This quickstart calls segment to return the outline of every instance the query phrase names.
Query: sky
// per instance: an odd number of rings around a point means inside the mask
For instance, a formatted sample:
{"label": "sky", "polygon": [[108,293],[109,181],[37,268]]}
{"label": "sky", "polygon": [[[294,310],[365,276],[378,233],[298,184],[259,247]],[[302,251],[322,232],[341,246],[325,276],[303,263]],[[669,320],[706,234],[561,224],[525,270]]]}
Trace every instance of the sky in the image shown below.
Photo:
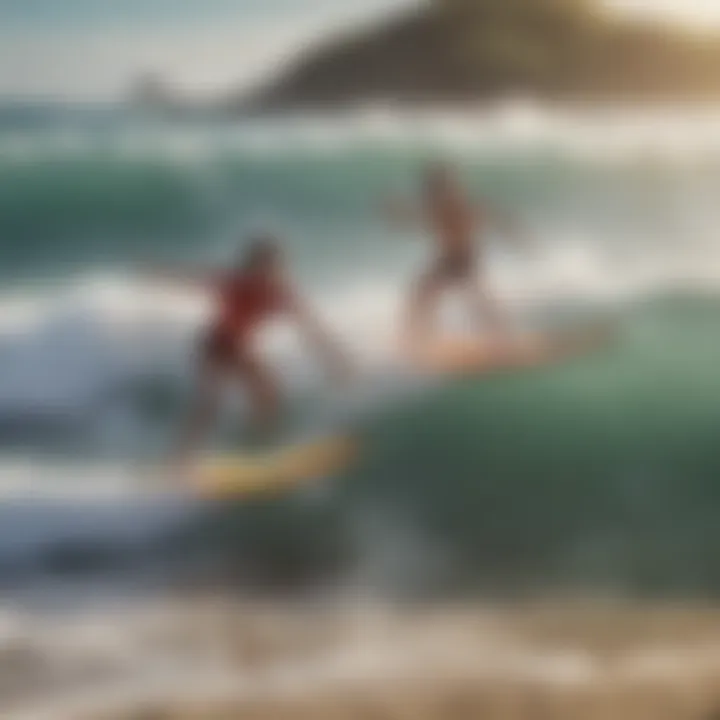
{"label": "sky", "polygon": [[164,76],[180,90],[192,95],[211,94],[257,81],[308,43],[338,29],[369,21],[407,5],[417,4],[419,0],[0,0],[0,96],[47,96],[85,100],[114,98],[124,93],[134,78],[148,71]]}
{"label": "sky", "polygon": [[708,23],[720,25],[720,0],[606,0],[608,4],[626,12],[634,12],[646,15],[654,15],[697,25],[704,25]]}
{"label": "sky", "polygon": [[[149,70],[164,76],[181,91],[191,94],[212,94],[258,81],[308,43],[328,33],[372,19],[404,6],[420,4],[424,0],[0,0],[0,96],[49,96],[76,99],[109,99],[125,93],[132,79]],[[720,24],[720,0],[604,0],[615,7],[636,12],[660,14],[690,22]]]}

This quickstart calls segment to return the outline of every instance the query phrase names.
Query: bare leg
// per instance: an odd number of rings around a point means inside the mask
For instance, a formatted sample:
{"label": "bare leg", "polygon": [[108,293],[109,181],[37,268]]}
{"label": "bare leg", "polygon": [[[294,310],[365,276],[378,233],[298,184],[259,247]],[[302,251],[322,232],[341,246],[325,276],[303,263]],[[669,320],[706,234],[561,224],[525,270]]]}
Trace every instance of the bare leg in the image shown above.
{"label": "bare leg", "polygon": [[465,292],[473,321],[478,332],[489,330],[495,339],[503,341],[508,339],[510,334],[510,322],[503,308],[486,283],[481,279],[473,278],[467,283]]}
{"label": "bare leg", "polygon": [[245,351],[239,359],[237,367],[240,377],[244,381],[250,404],[250,428],[254,437],[262,440],[267,438],[276,427],[280,409],[280,394],[278,384],[273,374],[264,363]]}
{"label": "bare leg", "polygon": [[435,271],[431,271],[422,276],[411,291],[407,320],[406,335],[406,345],[412,350],[416,349],[428,338],[433,314],[440,294],[445,288],[446,283]]}
{"label": "bare leg", "polygon": [[207,360],[203,360],[199,368],[197,382],[193,397],[185,424],[181,431],[176,447],[172,455],[172,465],[182,472],[188,467],[194,455],[217,415],[220,385],[222,380],[222,370],[217,364]]}

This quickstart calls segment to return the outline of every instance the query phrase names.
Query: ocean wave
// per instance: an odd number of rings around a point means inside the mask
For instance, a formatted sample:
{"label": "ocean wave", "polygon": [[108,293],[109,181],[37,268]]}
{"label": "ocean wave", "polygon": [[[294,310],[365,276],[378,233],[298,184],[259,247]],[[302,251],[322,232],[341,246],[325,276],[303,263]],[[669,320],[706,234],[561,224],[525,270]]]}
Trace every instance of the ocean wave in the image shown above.
{"label": "ocean wave", "polygon": [[[321,368],[290,327],[272,327],[261,343],[302,422],[328,426],[329,418],[368,411],[363,462],[342,482],[326,483],[318,496],[292,495],[262,507],[230,508],[189,533],[191,548],[211,547],[215,558],[234,558],[261,580],[311,575],[326,563],[358,583],[522,588],[547,584],[714,591],[718,583],[708,551],[716,544],[715,496],[718,356],[716,333],[720,263],[716,239],[716,110],[656,118],[585,111],[572,115],[522,106],[456,116],[430,111],[408,118],[393,110],[358,111],[341,117],[245,122],[239,127],[117,128],[102,136],[71,128],[60,143],[52,132],[0,137],[0,172],[14,173],[0,194],[0,242],[7,253],[0,309],[0,511],[8,510],[3,545],[13,552],[50,552],[77,528],[88,529],[64,557],[78,558],[99,539],[149,538],[154,530],[172,531],[180,520],[166,497],[156,508],[138,478],[138,465],[165,452],[190,389],[195,338],[210,310],[203,298],[169,290],[122,269],[148,255],[206,263],[226,259],[239,227],[263,213],[286,227],[292,263],[312,302],[357,360],[363,378],[355,397],[329,397]],[[410,281],[426,261],[424,246],[405,242],[373,217],[371,205],[391,184],[406,188],[421,158],[438,151],[463,159],[471,186],[517,212],[531,229],[530,247],[517,253],[502,243],[488,242],[488,278],[521,325],[576,321],[605,312],[617,317],[623,342],[605,354],[567,367],[431,388],[406,401],[417,380],[397,362],[395,346]],[[233,396],[217,444],[236,447],[243,400]],[[452,297],[441,313],[450,330],[469,328],[461,303]],[[170,549],[189,548],[172,536]]]}

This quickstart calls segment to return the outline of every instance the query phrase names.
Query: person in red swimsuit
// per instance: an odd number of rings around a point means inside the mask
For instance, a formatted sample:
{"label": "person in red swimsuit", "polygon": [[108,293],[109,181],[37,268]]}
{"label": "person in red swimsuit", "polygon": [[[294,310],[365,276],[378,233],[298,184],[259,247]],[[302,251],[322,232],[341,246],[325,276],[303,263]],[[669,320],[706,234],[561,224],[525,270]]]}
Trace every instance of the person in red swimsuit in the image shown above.
{"label": "person in red swimsuit", "polygon": [[285,277],[282,253],[274,238],[262,235],[253,239],[238,265],[227,272],[207,277],[190,277],[183,274],[163,273],[167,279],[199,286],[213,295],[216,303],[215,317],[199,343],[198,379],[188,419],[181,433],[174,456],[178,467],[185,467],[215,419],[222,390],[228,380],[241,380],[250,402],[252,427],[255,431],[264,433],[270,430],[277,419],[280,407],[280,393],[273,372],[255,352],[255,334],[270,320],[281,315],[292,316],[306,337],[324,357],[332,373],[339,379],[345,378],[350,370],[345,356]]}

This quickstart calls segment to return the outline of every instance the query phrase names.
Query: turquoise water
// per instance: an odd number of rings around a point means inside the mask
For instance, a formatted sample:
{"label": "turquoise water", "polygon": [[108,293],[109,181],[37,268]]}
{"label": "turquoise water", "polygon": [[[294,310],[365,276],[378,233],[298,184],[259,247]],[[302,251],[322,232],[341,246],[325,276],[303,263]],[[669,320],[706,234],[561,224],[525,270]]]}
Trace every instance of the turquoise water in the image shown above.
{"label": "turquoise water", "polygon": [[[346,117],[185,126],[147,125],[128,118],[74,119],[0,131],[0,243],[4,259],[0,297],[0,440],[9,494],[31,494],[44,506],[67,485],[98,513],[108,486],[131,506],[145,503],[125,480],[128,467],[160,452],[171,436],[191,380],[191,347],[204,313],[202,301],[153,287],[136,272],[146,262],[220,264],[232,258],[246,230],[269,226],[286,241],[299,283],[372,378],[389,363],[405,290],[427,256],[422,233],[400,233],[386,225],[379,209],[387,193],[413,193],[418,170],[428,157],[448,156],[457,162],[472,190],[517,213],[532,236],[531,251],[514,250],[498,236],[490,243],[489,268],[498,293],[523,325],[600,312],[617,318],[620,339],[610,349],[559,367],[448,384],[408,403],[390,402],[363,426],[364,459],[346,476],[284,500],[213,513],[208,527],[173,537],[181,546],[232,555],[251,579],[282,583],[328,573],[347,582],[491,591],[548,589],[672,593],[714,593],[720,581],[713,558],[719,539],[717,424],[720,417],[718,314],[717,194],[720,189],[720,146],[708,118],[677,118],[638,129],[637,118],[524,116],[496,119]],[[310,409],[323,392],[323,376],[291,331],[277,327],[266,340],[267,353],[297,407]],[[232,431],[215,440],[231,448]],[[455,324],[458,310],[448,307],[448,321]],[[69,520],[52,532],[64,538]],[[82,537],[97,538],[97,524]],[[122,513],[105,531],[124,523]],[[228,427],[242,415],[229,412]]]}

